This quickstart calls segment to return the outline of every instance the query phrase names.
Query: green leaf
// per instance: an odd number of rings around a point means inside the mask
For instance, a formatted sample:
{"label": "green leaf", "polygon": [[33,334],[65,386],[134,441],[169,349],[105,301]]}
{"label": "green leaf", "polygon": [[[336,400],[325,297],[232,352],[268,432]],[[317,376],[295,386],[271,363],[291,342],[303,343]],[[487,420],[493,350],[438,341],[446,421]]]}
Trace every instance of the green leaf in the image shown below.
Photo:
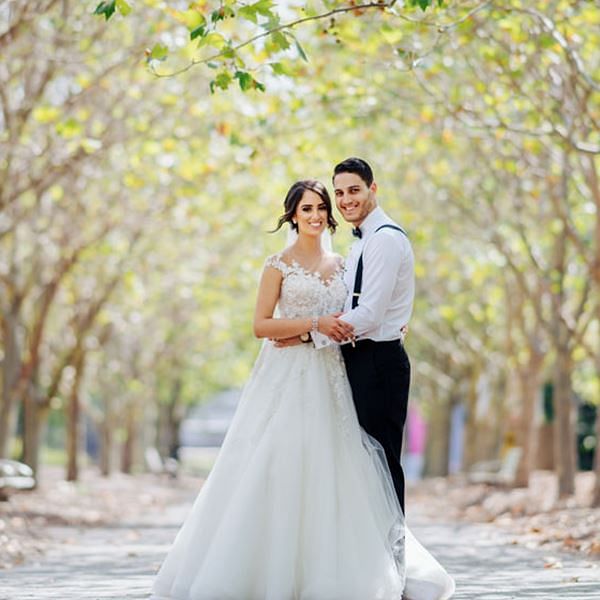
{"label": "green leaf", "polygon": [[308,58],[299,42],[296,39],[295,42],[295,46],[298,52],[302,59],[306,62],[308,62]]}
{"label": "green leaf", "polygon": [[221,6],[219,9],[215,10],[211,13],[211,21],[214,23],[224,20],[229,17],[234,17],[235,15],[234,10],[227,6]]}
{"label": "green leaf", "polygon": [[547,49],[552,47],[556,45],[557,43],[553,36],[552,35],[548,33],[541,34],[543,35],[538,36],[538,41],[540,45],[543,49]]}
{"label": "green leaf", "polygon": [[131,7],[126,0],[116,0],[116,6],[119,12],[122,16],[126,16],[130,14],[132,9]]}
{"label": "green leaf", "polygon": [[198,44],[198,48],[206,46],[211,46],[216,48],[220,50],[226,45],[226,41],[222,35],[216,32],[211,32],[200,39]]}
{"label": "green leaf", "polygon": [[266,90],[266,86],[262,83],[254,79],[249,73],[245,71],[237,70],[234,75],[237,80],[242,91],[247,91],[252,89],[256,89],[263,92]]}
{"label": "green leaf", "polygon": [[198,37],[204,37],[206,34],[206,26],[207,25],[203,24],[193,29],[190,33],[190,40],[194,40]]}
{"label": "green leaf", "polygon": [[227,47],[222,50],[222,54],[224,58],[232,59],[236,56],[234,51],[229,42],[227,45]]}
{"label": "green leaf", "polygon": [[282,75],[293,76],[293,71],[289,67],[289,66],[283,63],[279,62],[269,64],[271,68],[276,75]]}
{"label": "green leaf", "polygon": [[260,0],[254,4],[258,13],[264,16],[270,16],[272,12],[271,9],[275,3],[270,0]]}
{"label": "green leaf", "polygon": [[264,16],[270,19],[274,16],[271,10],[274,4],[271,0],[260,0],[252,4],[241,7],[238,11],[237,15],[256,24],[258,21],[258,15]]}
{"label": "green leaf", "polygon": [[[414,7],[415,6],[419,6],[423,12],[429,7],[433,5],[434,0],[410,0],[409,5]],[[437,0],[438,7],[442,7],[446,0]]]}
{"label": "green leaf", "polygon": [[271,34],[272,40],[276,47],[282,50],[286,50],[291,46],[287,38],[283,33],[279,32],[275,32]]}
{"label": "green leaf", "polygon": [[197,10],[191,8],[187,10],[180,13],[180,17],[183,22],[189,31],[191,31],[202,25],[206,25],[206,20],[203,14]]}
{"label": "green leaf", "polygon": [[276,13],[271,13],[271,16],[269,16],[267,21],[262,25],[264,29],[268,31],[273,30],[279,27],[281,23],[280,16]]}
{"label": "green leaf", "polygon": [[100,15],[104,15],[107,22],[115,12],[116,0],[112,1],[108,2],[103,1],[98,4],[93,14]]}
{"label": "green leaf", "polygon": [[150,53],[149,59],[162,61],[166,60],[168,53],[168,47],[165,45],[160,43],[156,43],[152,49]]}
{"label": "green leaf", "polygon": [[232,80],[231,74],[228,72],[222,72],[217,76],[215,80],[218,86],[222,88],[222,89],[226,89],[229,84]]}
{"label": "green leaf", "polygon": [[294,34],[289,31],[284,31],[284,35],[288,36],[294,40],[294,44],[298,53],[302,59],[306,62],[308,62],[308,58],[304,51],[302,47],[294,35]]}
{"label": "green leaf", "polygon": [[216,87],[226,91],[233,79],[229,71],[224,70],[219,73],[210,83],[210,89],[213,95]]}
{"label": "green leaf", "polygon": [[80,135],[83,131],[82,124],[75,119],[71,117],[65,121],[57,124],[56,129],[57,133],[66,139],[72,139]]}
{"label": "green leaf", "polygon": [[247,91],[253,87],[253,79],[251,75],[247,72],[237,70],[235,73],[235,78],[238,79],[239,85],[242,91]]}
{"label": "green leaf", "polygon": [[258,19],[257,12],[250,6],[242,6],[238,11],[237,16],[245,19],[257,24]]}

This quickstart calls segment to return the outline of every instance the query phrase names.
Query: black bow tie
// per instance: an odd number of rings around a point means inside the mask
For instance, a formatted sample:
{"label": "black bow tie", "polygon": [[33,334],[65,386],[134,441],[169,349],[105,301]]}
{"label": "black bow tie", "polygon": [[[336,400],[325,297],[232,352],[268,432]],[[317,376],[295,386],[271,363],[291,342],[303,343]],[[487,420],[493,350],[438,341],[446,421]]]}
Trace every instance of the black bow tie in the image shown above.
{"label": "black bow tie", "polygon": [[358,227],[354,227],[352,230],[352,235],[357,238],[360,239],[362,238],[362,232],[360,228]]}

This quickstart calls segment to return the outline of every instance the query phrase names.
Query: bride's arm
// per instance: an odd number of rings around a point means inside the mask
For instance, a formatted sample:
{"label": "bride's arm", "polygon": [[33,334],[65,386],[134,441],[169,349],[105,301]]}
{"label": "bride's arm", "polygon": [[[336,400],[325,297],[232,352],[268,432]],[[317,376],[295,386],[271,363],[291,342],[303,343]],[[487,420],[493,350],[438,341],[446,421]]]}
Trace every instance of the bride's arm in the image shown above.
{"label": "bride's arm", "polygon": [[273,314],[279,298],[283,276],[278,269],[268,266],[264,270],[261,278],[256,305],[254,321],[254,335],[259,338],[290,338],[311,331],[312,323],[312,318],[288,319],[273,318]]}

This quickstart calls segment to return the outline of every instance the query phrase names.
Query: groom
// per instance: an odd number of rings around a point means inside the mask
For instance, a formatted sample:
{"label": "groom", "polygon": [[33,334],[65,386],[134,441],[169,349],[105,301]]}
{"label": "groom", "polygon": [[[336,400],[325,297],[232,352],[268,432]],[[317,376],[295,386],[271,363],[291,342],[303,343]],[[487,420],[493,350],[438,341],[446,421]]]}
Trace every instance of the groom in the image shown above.
{"label": "groom", "polygon": [[338,317],[325,317],[320,319],[320,331],[336,341],[335,322],[338,318],[354,326],[355,341],[341,345],[359,421],[364,430],[379,442],[384,449],[396,492],[403,512],[405,483],[403,470],[400,462],[404,424],[406,419],[410,378],[410,363],[403,345],[403,331],[411,315],[414,296],[414,260],[411,245],[406,234],[377,204],[377,186],[370,166],[362,159],[353,157],[343,161],[334,167],[333,182],[337,206],[344,219],[354,226],[353,233],[357,238],[346,261],[345,283],[352,292],[348,297],[343,314]]}

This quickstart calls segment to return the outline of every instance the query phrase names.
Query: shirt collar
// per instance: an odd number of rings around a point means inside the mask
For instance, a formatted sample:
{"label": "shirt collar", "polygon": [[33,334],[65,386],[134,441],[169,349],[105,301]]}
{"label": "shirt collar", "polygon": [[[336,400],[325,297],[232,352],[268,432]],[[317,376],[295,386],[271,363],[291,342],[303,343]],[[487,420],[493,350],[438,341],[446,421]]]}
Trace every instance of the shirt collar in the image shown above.
{"label": "shirt collar", "polygon": [[363,222],[360,227],[362,234],[363,239],[373,233],[379,226],[387,221],[387,216],[383,210],[378,206],[374,210],[370,212]]}

